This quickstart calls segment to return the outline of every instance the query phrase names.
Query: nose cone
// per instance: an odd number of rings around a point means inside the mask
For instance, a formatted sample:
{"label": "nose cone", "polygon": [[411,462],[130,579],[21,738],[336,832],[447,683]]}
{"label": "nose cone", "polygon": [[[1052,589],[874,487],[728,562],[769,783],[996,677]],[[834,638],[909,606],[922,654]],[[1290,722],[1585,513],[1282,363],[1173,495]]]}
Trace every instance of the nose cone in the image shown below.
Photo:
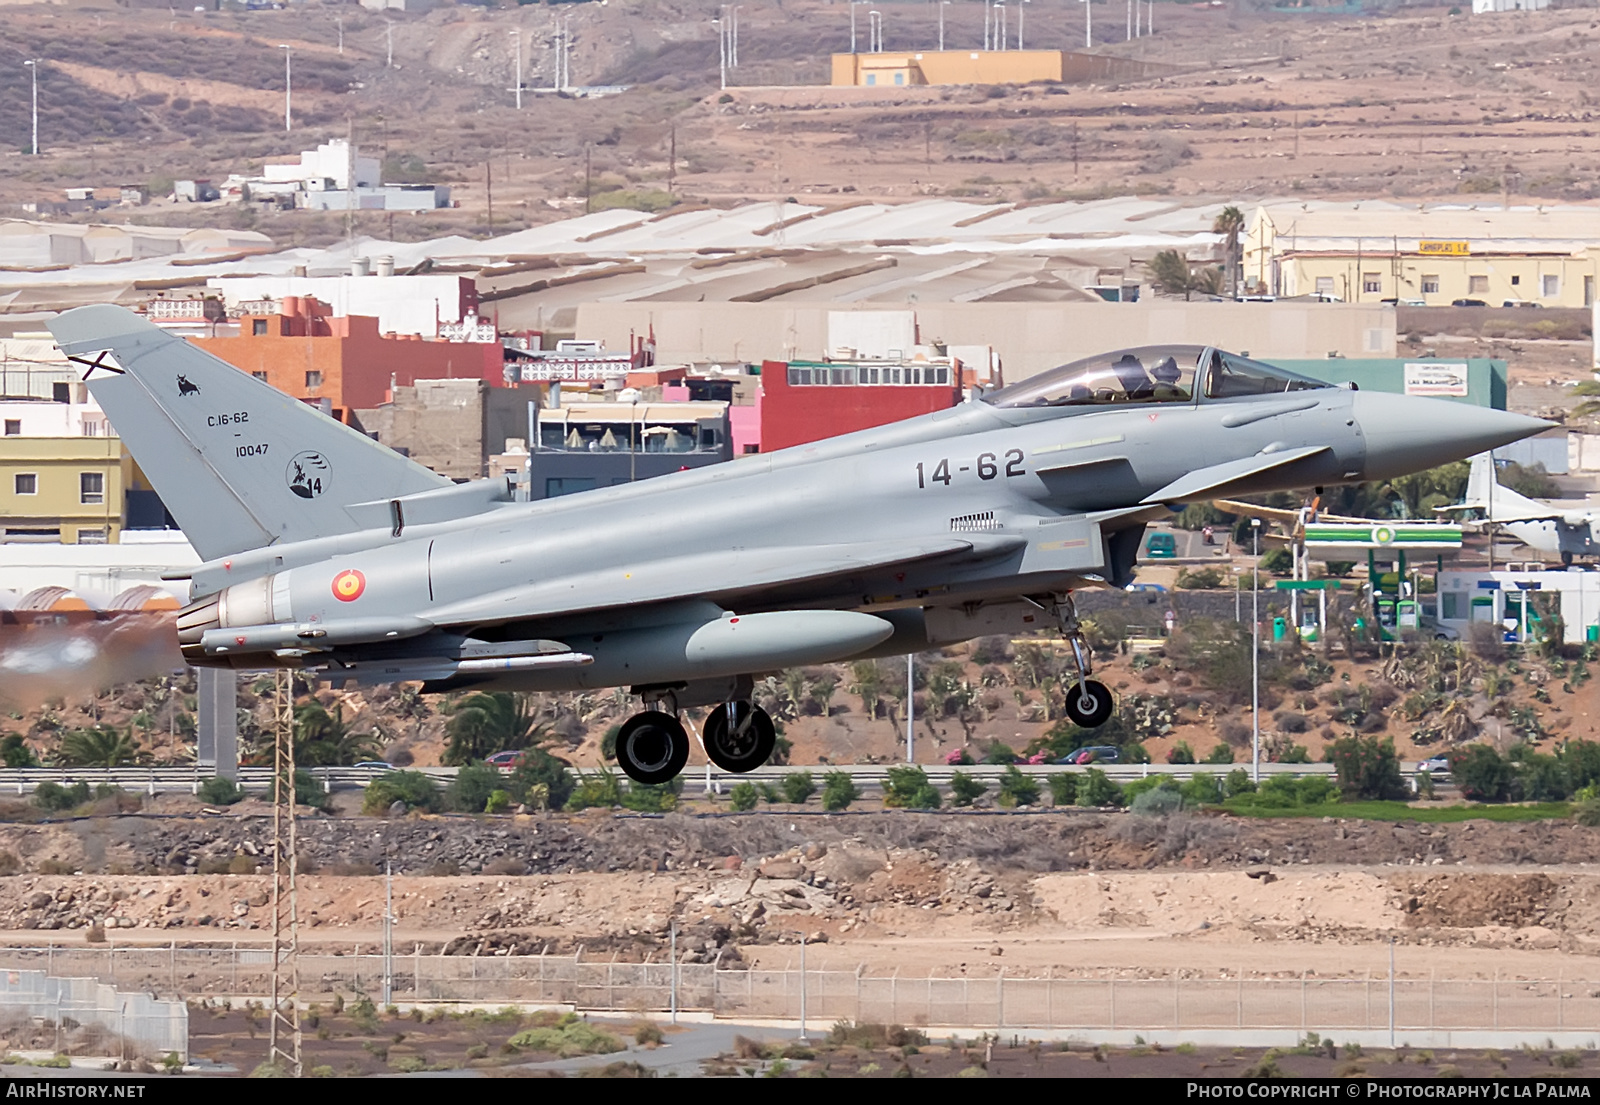
{"label": "nose cone", "polygon": [[1529,416],[1436,399],[1372,392],[1359,392],[1352,397],[1353,413],[1365,439],[1366,457],[1363,476],[1367,481],[1393,478],[1465,458],[1527,437],[1552,427],[1551,423]]}

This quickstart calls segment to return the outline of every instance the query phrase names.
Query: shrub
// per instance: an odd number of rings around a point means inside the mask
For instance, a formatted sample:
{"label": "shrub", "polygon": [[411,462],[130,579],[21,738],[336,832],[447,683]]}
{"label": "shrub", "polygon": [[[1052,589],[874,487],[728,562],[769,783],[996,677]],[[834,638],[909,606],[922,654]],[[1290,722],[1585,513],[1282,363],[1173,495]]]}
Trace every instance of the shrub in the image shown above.
{"label": "shrub", "polygon": [[0,737],[0,764],[7,768],[26,768],[39,766],[37,758],[22,736],[15,734],[6,734]]}
{"label": "shrub", "polygon": [[937,809],[942,803],[937,790],[929,781],[923,769],[916,766],[906,765],[890,768],[887,773],[888,777],[884,797],[885,806],[898,808]]}
{"label": "shrub", "polygon": [[53,812],[67,810],[88,802],[92,795],[87,783],[80,781],[67,788],[48,780],[39,784],[33,794],[33,802],[42,809]]}
{"label": "shrub", "polygon": [[[575,781],[566,763],[543,748],[534,747],[523,750],[520,762],[502,784],[510,793],[516,802],[535,807],[561,809],[566,805],[575,788]],[[545,788],[543,792],[538,791],[539,786]],[[543,793],[543,802],[537,799]]]}
{"label": "shrub", "polygon": [[1374,737],[1353,735],[1337,740],[1328,748],[1325,758],[1335,765],[1340,790],[1347,799],[1372,800],[1399,800],[1407,797],[1407,791],[1400,774],[1399,761],[1391,739],[1386,738],[1381,741]]}
{"label": "shrub", "polygon": [[744,812],[755,808],[759,799],[759,794],[755,786],[747,782],[735,784],[730,791],[730,805],[733,810],[739,812]]}
{"label": "shrub", "polygon": [[1047,780],[1052,797],[1053,804],[1057,806],[1069,806],[1075,804],[1078,790],[1078,774],[1066,772],[1051,774]]}
{"label": "shrub", "polygon": [[362,812],[371,815],[382,815],[397,801],[403,802],[408,809],[433,809],[438,800],[438,792],[433,780],[426,774],[416,771],[395,771],[382,774],[368,784],[363,801]]}
{"label": "shrub", "polygon": [[1168,753],[1166,759],[1169,764],[1192,764],[1196,762],[1194,753],[1191,746],[1185,741],[1177,741]]}
{"label": "shrub", "polygon": [[617,1037],[595,1028],[570,1013],[563,1016],[554,1026],[529,1029],[512,1036],[507,1042],[511,1048],[552,1053],[564,1058],[593,1054],[606,1054],[624,1050],[624,1045]]}
{"label": "shrub", "polygon": [[1221,781],[1210,773],[1197,772],[1178,788],[1187,806],[1197,806],[1217,804],[1223,797]]}
{"label": "shrub", "polygon": [[620,794],[620,803],[624,808],[638,812],[656,813],[669,811],[675,808],[683,783],[681,775],[668,783],[652,785],[648,784],[632,783]]}
{"label": "shrub", "polygon": [[1036,780],[1023,773],[1013,764],[1008,767],[1000,783],[997,799],[998,804],[1005,808],[1036,805],[1039,799],[1040,788]]}
{"label": "shrub", "polygon": [[243,799],[244,795],[234,780],[219,776],[209,779],[200,786],[197,793],[199,798],[209,805],[222,806],[235,804]]}
{"label": "shrub", "polygon": [[1257,788],[1249,773],[1242,768],[1237,768],[1229,773],[1223,783],[1223,790],[1226,798],[1232,798],[1242,794],[1254,793]]}
{"label": "shrub", "polygon": [[1181,589],[1199,589],[1212,590],[1222,586],[1224,576],[1220,569],[1209,567],[1193,569],[1180,569],[1174,584]]}
{"label": "shrub", "polygon": [[1235,755],[1233,747],[1225,742],[1219,742],[1208,753],[1203,762],[1209,765],[1223,765],[1235,763]]}
{"label": "shrub", "polygon": [[1493,748],[1484,744],[1473,744],[1451,750],[1448,754],[1452,776],[1463,796],[1471,800],[1487,802],[1502,802],[1509,798],[1515,777],[1513,766]]}
{"label": "shrub", "polygon": [[[318,809],[325,809],[329,802],[329,796],[319,781],[308,771],[296,769],[293,779],[294,800],[297,805]],[[277,782],[275,781],[272,796],[276,797]]]}
{"label": "shrub", "polygon": [[811,773],[806,771],[787,774],[782,781],[781,788],[784,800],[792,804],[804,804],[810,796],[816,792],[816,787]]}
{"label": "shrub", "polygon": [[1102,771],[1095,768],[1090,768],[1084,772],[1077,788],[1076,804],[1081,807],[1121,806],[1123,800],[1121,788]]}
{"label": "shrub", "polygon": [[496,789],[491,792],[485,804],[484,811],[489,814],[503,814],[512,807],[511,795],[506,790]]}
{"label": "shrub", "polygon": [[502,788],[503,774],[494,766],[480,761],[459,768],[456,776],[445,789],[442,800],[443,807],[448,810],[467,813],[484,813],[491,795]]}
{"label": "shrub", "polygon": [[591,773],[577,772],[577,782],[564,807],[569,810],[577,811],[589,808],[612,808],[622,805],[621,788],[617,773],[602,767]]}
{"label": "shrub", "polygon": [[1132,813],[1150,815],[1163,815],[1178,811],[1185,804],[1178,787],[1161,786],[1145,790],[1136,796],[1130,804]]}
{"label": "shrub", "polygon": [[971,806],[974,800],[988,790],[987,784],[968,774],[958,771],[952,773],[951,780],[952,805],[959,807]]}
{"label": "shrub", "polygon": [[841,771],[831,771],[824,776],[822,798],[823,809],[827,811],[836,811],[845,809],[860,795],[850,775]]}

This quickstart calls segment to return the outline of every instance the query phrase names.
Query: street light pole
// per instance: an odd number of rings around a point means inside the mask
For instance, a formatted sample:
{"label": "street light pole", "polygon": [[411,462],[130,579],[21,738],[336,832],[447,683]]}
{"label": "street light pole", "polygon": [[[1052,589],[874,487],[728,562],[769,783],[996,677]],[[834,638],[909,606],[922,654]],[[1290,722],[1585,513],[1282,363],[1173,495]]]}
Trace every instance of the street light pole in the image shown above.
{"label": "street light pole", "polygon": [[385,25],[386,33],[386,68],[393,68],[392,30],[393,26],[392,21],[386,21]]}
{"label": "street light pole", "polygon": [[720,87],[725,90],[727,86],[727,44],[726,25],[724,19],[714,19],[713,24],[718,28],[719,42],[719,75]]}
{"label": "street light pole", "polygon": [[40,153],[39,146],[38,123],[38,73],[39,59],[24,60],[24,65],[30,68],[32,75],[32,126],[31,153],[36,156]]}
{"label": "street light pole", "polygon": [[938,27],[938,48],[942,53],[945,49],[945,9],[949,4],[951,0],[940,0]]}
{"label": "street light pole", "polygon": [[1091,15],[1090,8],[1090,0],[1079,0],[1085,5],[1085,49],[1092,49]]}
{"label": "street light pole", "polygon": [[1018,28],[1017,49],[1020,51],[1024,49],[1024,27],[1025,5],[1031,3],[1031,0],[1020,0],[1023,6],[1019,6],[1018,11]]}
{"label": "street light pole", "polygon": [[522,97],[523,87],[521,57],[520,30],[512,30],[510,34],[515,44],[515,106],[519,111],[522,107]]}
{"label": "street light pole", "polygon": [[738,55],[738,13],[742,5],[735,5],[731,10],[731,36],[730,67],[735,69],[739,66]]}
{"label": "street light pole", "polygon": [[856,12],[857,0],[850,0],[849,11],[850,9],[850,52],[853,54],[857,53],[856,16]]}
{"label": "street light pole", "polygon": [[1252,698],[1252,779],[1258,785],[1260,780],[1259,657],[1260,630],[1259,603],[1260,518],[1253,518],[1251,522],[1254,550],[1254,561],[1252,571]]}
{"label": "street light pole", "polygon": [[341,15],[336,18],[338,30],[338,53],[342,56],[344,52],[343,45],[343,20]]}
{"label": "street light pole", "polygon": [[285,66],[285,132],[291,131],[292,127],[291,96],[292,88],[292,74],[291,67],[292,49],[287,45],[279,43],[279,48],[284,50]]}

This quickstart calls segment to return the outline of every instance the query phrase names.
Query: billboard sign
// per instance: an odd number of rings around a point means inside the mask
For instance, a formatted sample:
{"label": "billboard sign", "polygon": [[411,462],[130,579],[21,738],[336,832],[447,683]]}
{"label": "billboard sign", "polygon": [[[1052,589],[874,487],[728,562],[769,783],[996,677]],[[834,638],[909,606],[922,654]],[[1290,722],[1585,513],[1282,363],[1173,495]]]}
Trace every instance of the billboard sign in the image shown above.
{"label": "billboard sign", "polygon": [[1404,394],[1408,395],[1432,397],[1466,397],[1469,393],[1468,365],[1463,362],[1448,362],[1424,361],[1404,363]]}

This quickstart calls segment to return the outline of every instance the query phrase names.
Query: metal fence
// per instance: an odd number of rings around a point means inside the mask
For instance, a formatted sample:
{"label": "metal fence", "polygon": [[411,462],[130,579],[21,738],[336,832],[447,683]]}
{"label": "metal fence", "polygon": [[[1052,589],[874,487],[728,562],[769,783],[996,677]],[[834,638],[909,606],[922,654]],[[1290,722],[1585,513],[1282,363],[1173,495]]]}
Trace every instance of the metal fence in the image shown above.
{"label": "metal fence", "polygon": [[[1202,977],[1122,978],[1104,974],[1008,971],[943,978],[869,974],[863,969],[732,969],[708,963],[628,962],[577,955],[492,956],[424,954],[417,948],[388,960],[390,1000],[403,1003],[563,1004],[594,1012],[703,1011],[719,1017],[796,1020],[803,1013],[813,1021],[887,1022],[930,1027],[1111,1030],[1290,1029],[1305,1031],[1580,1031],[1600,1027],[1600,987],[1595,979],[1498,977],[1469,979],[1377,975],[1359,978]],[[186,998],[259,996],[268,993],[271,951],[257,947],[106,947],[0,948],[0,964],[96,978],[107,985]],[[387,960],[371,946],[357,946],[348,954],[300,953],[301,1000],[330,1000],[335,993],[383,994]]]}
{"label": "metal fence", "polygon": [[127,1058],[162,1057],[172,1052],[188,1060],[188,1010],[185,1001],[162,1001],[143,993],[121,991],[92,977],[52,977],[43,970],[0,970],[0,1022],[33,1021],[58,1053],[70,1046],[74,1052]]}

